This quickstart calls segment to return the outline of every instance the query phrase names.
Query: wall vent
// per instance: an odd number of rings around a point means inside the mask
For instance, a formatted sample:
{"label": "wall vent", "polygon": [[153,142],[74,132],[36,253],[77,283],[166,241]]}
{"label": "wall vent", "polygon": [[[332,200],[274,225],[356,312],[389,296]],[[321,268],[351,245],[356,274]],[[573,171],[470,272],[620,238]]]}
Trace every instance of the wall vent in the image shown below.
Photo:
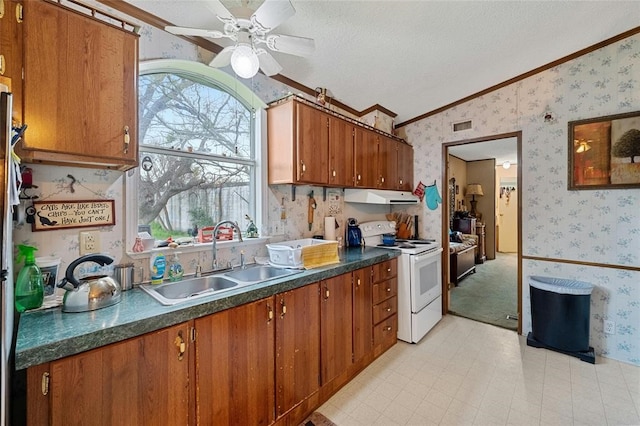
{"label": "wall vent", "polygon": [[473,121],[470,120],[466,121],[454,123],[453,124],[453,132],[468,130],[472,129],[472,122]]}

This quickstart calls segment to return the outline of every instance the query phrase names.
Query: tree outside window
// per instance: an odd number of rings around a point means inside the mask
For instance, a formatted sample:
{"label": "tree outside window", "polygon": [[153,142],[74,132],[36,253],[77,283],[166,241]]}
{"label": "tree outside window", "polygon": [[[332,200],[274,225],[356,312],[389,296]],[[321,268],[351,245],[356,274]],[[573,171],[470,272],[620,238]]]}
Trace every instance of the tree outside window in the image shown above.
{"label": "tree outside window", "polygon": [[231,94],[208,81],[172,73],[154,73],[139,76],[139,110],[140,164],[138,190],[138,228],[149,227],[154,238],[161,239],[195,235],[198,229],[229,219],[242,224],[246,214],[255,218],[255,153],[253,111]]}

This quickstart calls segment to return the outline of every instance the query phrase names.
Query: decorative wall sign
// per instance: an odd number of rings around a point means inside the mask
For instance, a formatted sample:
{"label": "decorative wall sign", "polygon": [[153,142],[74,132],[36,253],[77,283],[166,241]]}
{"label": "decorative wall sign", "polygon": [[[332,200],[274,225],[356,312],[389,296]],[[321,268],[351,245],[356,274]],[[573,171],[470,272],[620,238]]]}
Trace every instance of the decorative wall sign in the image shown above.
{"label": "decorative wall sign", "polygon": [[569,169],[568,184],[569,189],[630,188],[640,188],[640,111],[635,112],[569,122],[569,143],[568,147],[569,155]]}
{"label": "decorative wall sign", "polygon": [[32,231],[42,231],[74,228],[108,226],[115,224],[115,204],[114,200],[73,200],[71,201],[34,201],[33,206],[35,209],[35,220],[32,224]]}

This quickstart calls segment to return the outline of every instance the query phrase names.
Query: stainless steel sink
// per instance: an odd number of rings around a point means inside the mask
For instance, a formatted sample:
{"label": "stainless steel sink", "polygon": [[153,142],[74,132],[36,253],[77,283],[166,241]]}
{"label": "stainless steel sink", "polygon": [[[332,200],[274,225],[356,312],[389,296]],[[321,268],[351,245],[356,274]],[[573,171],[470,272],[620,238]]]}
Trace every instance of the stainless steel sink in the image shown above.
{"label": "stainless steel sink", "polygon": [[244,269],[240,269],[225,273],[224,275],[228,277],[241,282],[245,284],[262,282],[291,275],[302,272],[301,270],[279,268],[265,265],[257,265],[255,266],[250,266]]}
{"label": "stainless steel sink", "polygon": [[302,272],[303,270],[285,269],[262,265],[251,265],[243,269],[233,270],[229,272],[201,277],[187,279],[176,282],[169,282],[157,285],[147,284],[140,285],[140,288],[154,298],[163,305],[173,305],[198,298],[210,296],[236,288],[266,281]]}
{"label": "stainless steel sink", "polygon": [[211,276],[201,277],[184,280],[176,282],[171,282],[158,285],[144,284],[139,287],[164,305],[171,305],[201,297],[208,296],[229,290],[240,285],[237,281],[231,280],[219,275],[213,275]]}

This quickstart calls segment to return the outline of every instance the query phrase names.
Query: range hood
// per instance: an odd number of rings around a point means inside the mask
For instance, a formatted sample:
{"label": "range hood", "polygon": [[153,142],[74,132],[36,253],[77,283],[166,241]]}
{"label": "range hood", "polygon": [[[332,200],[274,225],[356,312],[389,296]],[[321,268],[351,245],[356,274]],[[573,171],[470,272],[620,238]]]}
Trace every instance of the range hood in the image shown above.
{"label": "range hood", "polygon": [[406,191],[383,190],[371,189],[359,189],[347,188],[345,191],[344,201],[352,203],[381,204],[385,205],[408,204],[417,204],[420,200],[410,192]]}

